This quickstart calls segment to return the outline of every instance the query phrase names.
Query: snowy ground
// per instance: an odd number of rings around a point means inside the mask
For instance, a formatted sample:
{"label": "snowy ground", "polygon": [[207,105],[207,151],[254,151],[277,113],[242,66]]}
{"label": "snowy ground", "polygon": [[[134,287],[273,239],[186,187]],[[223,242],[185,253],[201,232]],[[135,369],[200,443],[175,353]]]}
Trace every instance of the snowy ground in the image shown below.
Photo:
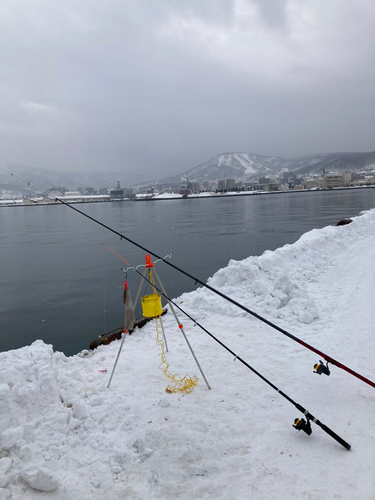
{"label": "snowy ground", "polygon": [[[188,198],[205,198],[210,197],[231,196],[235,196],[259,194],[259,193],[264,194],[268,194],[267,192],[261,191],[248,191],[238,192],[234,192],[218,193],[212,192],[208,192],[192,193],[188,195]],[[153,200],[158,199],[182,199],[183,195],[175,193],[157,193],[151,197]],[[137,197],[147,197],[147,195],[137,195]]]}
{"label": "snowy ground", "polygon": [[[105,389],[121,341],[99,348],[93,352],[67,358],[41,341],[18,350],[0,353],[0,500],[63,499],[250,499],[375,499],[375,389],[336,367],[332,367],[330,377],[313,375],[313,366],[319,359],[315,354],[205,289],[179,297],[176,301],[218,338],[294,400],[353,446],[348,452],[314,423],[311,437],[292,428],[294,418],[303,416],[294,406],[254,374],[190,321],[178,314],[212,389],[207,389],[171,313],[163,317],[169,350],[167,356],[171,372],[201,378],[191,394],[167,394],[168,378],[159,370],[160,348],[155,344],[156,330],[153,322],[127,337],[111,387]],[[354,219],[353,224],[310,231],[294,244],[237,262],[232,261],[209,280],[210,284],[300,338],[370,379],[375,380],[374,358],[375,350],[375,209]],[[163,280],[163,263],[157,272]]]}

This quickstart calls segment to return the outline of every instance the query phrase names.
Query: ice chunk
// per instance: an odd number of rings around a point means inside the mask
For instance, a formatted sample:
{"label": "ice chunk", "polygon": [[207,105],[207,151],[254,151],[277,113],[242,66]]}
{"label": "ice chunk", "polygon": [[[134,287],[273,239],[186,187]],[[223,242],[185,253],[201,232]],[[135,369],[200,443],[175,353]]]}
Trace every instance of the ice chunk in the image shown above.
{"label": "ice chunk", "polygon": [[1,435],[1,445],[2,449],[7,450],[12,448],[15,444],[17,440],[22,438],[24,433],[24,431],[23,427],[18,427],[14,428],[9,428],[3,431]]}
{"label": "ice chunk", "polygon": [[11,493],[9,489],[0,488],[0,500],[9,500],[10,498]]}
{"label": "ice chunk", "polygon": [[0,473],[6,473],[10,468],[12,464],[12,459],[9,457],[4,457],[0,459]]}
{"label": "ice chunk", "polygon": [[49,470],[43,467],[32,467],[25,469],[21,472],[21,476],[23,480],[27,482],[33,489],[46,492],[50,492],[55,491],[58,485],[57,481]]}
{"label": "ice chunk", "polygon": [[9,385],[5,383],[0,383],[0,399],[5,399],[8,395],[10,391]]}

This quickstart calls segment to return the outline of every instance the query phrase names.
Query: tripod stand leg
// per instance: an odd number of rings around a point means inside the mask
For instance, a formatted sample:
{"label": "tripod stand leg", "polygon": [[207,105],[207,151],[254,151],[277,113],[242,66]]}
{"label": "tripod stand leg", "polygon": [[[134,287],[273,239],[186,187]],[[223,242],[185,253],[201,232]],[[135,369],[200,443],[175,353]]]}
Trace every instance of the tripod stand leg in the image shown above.
{"label": "tripod stand leg", "polygon": [[163,336],[164,342],[166,348],[166,352],[168,352],[168,347],[166,338],[165,333],[165,332],[161,316],[159,316],[159,319],[161,324]]}
{"label": "tripod stand leg", "polygon": [[124,331],[123,334],[121,344],[116,358],[112,371],[107,387],[107,389],[109,388],[115,371],[120,354],[121,353],[125,338],[125,336],[127,332]]}

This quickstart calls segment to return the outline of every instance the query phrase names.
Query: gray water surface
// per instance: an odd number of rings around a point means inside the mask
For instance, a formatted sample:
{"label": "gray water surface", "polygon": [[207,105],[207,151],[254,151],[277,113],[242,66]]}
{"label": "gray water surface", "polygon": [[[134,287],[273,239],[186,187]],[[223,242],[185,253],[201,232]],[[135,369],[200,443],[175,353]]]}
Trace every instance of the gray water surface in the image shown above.
{"label": "gray water surface", "polygon": [[[121,269],[127,265],[107,249],[104,245],[108,245],[134,266],[144,263],[145,252],[65,206],[0,207],[0,351],[19,348],[41,338],[69,356],[87,348],[95,337],[122,325],[124,312],[120,289],[124,280]],[[238,260],[294,242],[304,233],[312,229],[336,224],[339,219],[358,215],[361,211],[375,207],[375,189],[327,191],[273,195],[161,201],[121,202],[73,205],[78,209],[104,223],[158,255],[164,256],[173,252],[172,263],[204,281],[232,259]],[[175,298],[185,291],[195,290],[196,286],[191,280],[161,262],[156,268],[169,296]],[[132,270],[127,276],[134,299],[139,286],[140,277]],[[142,294],[151,293],[151,289],[142,285]],[[142,311],[137,308],[137,317]]]}

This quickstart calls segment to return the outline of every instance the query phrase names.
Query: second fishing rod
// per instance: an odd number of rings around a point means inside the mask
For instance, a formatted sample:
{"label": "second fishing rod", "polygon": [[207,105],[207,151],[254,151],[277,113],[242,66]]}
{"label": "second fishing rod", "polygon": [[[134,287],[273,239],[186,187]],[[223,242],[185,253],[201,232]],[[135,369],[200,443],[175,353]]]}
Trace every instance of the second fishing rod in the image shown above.
{"label": "second fishing rod", "polygon": [[[179,305],[167,295],[163,287],[159,288],[156,284],[151,282],[145,275],[139,272],[137,268],[128,263],[125,259],[107,245],[104,245],[118,257],[130,266],[126,271],[132,269],[145,281],[153,286],[157,292],[165,298],[173,311],[173,306],[177,308],[183,314],[193,322],[195,327],[196,325],[226,350],[234,356],[234,360],[238,360],[240,362],[292,404],[294,405],[296,409],[302,413],[307,418],[296,418],[294,421],[293,427],[299,431],[302,430],[308,435],[312,434],[311,421],[317,425],[325,432],[338,442],[342,446],[347,450],[351,450],[351,445],[313,415],[300,404],[295,401],[289,396],[270,381],[258,371],[233,351],[197,321]],[[157,259],[165,262],[165,259]],[[182,329],[182,324],[179,325]]]}

